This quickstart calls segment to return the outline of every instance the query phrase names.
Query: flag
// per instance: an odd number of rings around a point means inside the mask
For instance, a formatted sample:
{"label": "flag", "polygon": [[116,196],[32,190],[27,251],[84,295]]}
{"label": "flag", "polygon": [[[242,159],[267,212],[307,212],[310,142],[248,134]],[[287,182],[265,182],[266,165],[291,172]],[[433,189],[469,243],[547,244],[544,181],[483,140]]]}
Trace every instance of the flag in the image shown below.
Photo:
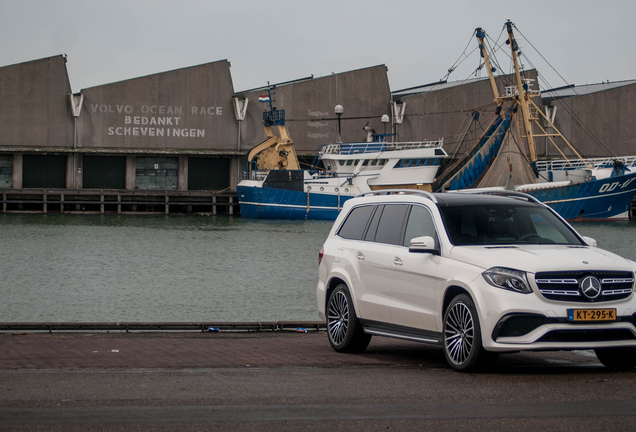
{"label": "flag", "polygon": [[259,102],[268,102],[270,101],[270,97],[267,95],[259,95]]}

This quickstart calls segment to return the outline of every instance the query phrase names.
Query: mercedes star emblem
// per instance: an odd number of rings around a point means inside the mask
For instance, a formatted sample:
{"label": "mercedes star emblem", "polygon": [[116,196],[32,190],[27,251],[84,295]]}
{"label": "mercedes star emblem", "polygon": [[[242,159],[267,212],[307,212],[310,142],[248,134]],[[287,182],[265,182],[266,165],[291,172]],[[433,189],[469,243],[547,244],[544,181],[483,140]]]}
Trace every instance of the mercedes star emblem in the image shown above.
{"label": "mercedes star emblem", "polygon": [[586,297],[590,299],[595,299],[600,295],[601,291],[601,284],[597,278],[593,276],[587,276],[581,281],[580,285],[581,291],[584,295]]}

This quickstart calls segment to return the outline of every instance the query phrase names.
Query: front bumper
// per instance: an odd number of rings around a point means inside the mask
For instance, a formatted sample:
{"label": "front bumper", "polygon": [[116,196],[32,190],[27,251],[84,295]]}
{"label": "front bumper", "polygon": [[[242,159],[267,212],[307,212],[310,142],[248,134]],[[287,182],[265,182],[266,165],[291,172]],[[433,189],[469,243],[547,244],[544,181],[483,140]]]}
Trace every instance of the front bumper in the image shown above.
{"label": "front bumper", "polygon": [[[481,326],[483,346],[490,351],[559,350],[636,346],[636,301],[633,294],[628,298],[616,301],[579,303],[549,300],[542,296],[532,280],[533,294],[522,294],[491,287],[484,282],[479,288],[476,303]],[[568,309],[616,309],[616,320],[599,322],[572,322],[568,320]]]}

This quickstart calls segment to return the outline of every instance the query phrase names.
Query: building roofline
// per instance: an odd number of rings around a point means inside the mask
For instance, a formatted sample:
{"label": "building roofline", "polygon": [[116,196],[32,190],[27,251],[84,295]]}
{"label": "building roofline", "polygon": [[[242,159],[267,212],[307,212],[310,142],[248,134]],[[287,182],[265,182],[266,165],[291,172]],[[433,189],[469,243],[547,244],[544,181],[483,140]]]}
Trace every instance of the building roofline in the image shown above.
{"label": "building roofline", "polygon": [[110,82],[94,86],[84,88],[80,90],[80,91],[98,88],[121,83],[128,81],[132,81],[136,80],[150,77],[158,75],[180,71],[182,70],[195,68],[203,66],[210,65],[217,63],[225,62],[228,64],[228,68],[232,66],[228,59],[222,59],[215,61],[209,62],[196,65],[187,66],[179,68],[138,76],[131,78]]}
{"label": "building roofline", "polygon": [[[377,64],[379,65],[370,66],[341,72],[335,73],[328,75],[317,77],[313,74],[308,77],[296,79],[279,83],[274,84],[270,84],[270,87],[280,86],[292,84],[305,81],[316,80],[330,77],[335,75],[336,76],[375,68],[380,67],[384,67],[388,72],[388,67],[384,64]],[[266,90],[269,87],[265,86],[258,87],[246,90],[236,91],[234,95],[243,95],[249,93]]]}
{"label": "building roofline", "polygon": [[55,58],[60,57],[64,58],[66,64],[67,58],[66,54],[58,54],[56,55],[50,56],[37,59],[34,59],[22,62],[1,66],[0,65],[0,69],[9,67],[22,65],[26,64],[45,60],[49,60]]}

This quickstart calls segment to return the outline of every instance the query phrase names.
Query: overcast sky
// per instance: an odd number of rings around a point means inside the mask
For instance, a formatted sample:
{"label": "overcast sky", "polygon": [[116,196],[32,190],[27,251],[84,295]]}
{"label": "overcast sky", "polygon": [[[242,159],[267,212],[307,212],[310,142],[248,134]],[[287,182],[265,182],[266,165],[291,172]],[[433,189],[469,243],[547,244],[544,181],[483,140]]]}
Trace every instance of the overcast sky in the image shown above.
{"label": "overcast sky", "polygon": [[[127,79],[225,59],[230,60],[234,89],[238,91],[313,75],[317,77],[382,64],[386,64],[392,91],[438,81],[463,53],[475,49],[474,29],[482,26],[495,41],[508,18],[569,83],[583,84],[636,78],[633,22],[636,15],[636,2],[632,0],[479,1],[367,0],[276,1],[228,0],[223,1],[77,0],[0,0],[0,67],[67,53],[69,77],[73,91]],[[550,88],[566,85],[518,33],[519,47],[546,78]],[[464,80],[478,66],[478,58],[473,54],[451,75],[450,80]],[[508,73],[509,61],[502,55],[498,60]]]}

